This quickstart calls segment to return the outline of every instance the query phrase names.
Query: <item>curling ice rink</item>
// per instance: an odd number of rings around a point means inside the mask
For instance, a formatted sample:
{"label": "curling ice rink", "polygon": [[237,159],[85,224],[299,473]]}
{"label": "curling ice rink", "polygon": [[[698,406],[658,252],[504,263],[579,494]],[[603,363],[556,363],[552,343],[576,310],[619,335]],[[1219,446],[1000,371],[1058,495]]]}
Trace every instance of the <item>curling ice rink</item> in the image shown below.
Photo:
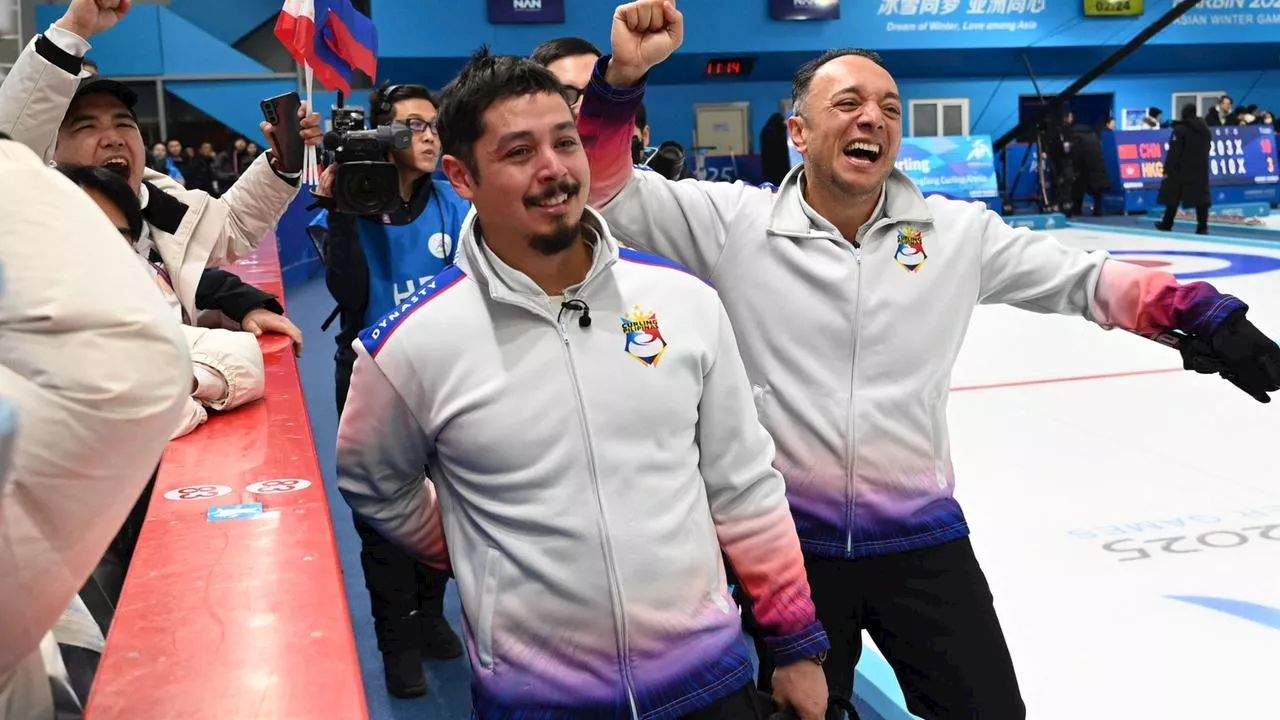
{"label": "curling ice rink", "polygon": [[[1223,380],[1182,371],[1177,352],[1121,331],[1105,331],[1081,319],[1040,315],[999,306],[978,308],[954,374],[949,414],[959,499],[969,518],[975,547],[988,574],[1031,717],[1036,720],[1280,718],[1280,469],[1280,402],[1262,406]],[[1250,303],[1249,319],[1273,337],[1280,337],[1280,241],[1195,242],[1192,237],[1076,226],[1054,233],[1069,245],[1118,251],[1124,259],[1175,272],[1182,280],[1204,279]],[[873,706],[891,720],[909,715],[894,709],[892,679],[870,645],[860,671],[861,694],[887,697]],[[1280,215],[1269,220],[1280,230]]]}

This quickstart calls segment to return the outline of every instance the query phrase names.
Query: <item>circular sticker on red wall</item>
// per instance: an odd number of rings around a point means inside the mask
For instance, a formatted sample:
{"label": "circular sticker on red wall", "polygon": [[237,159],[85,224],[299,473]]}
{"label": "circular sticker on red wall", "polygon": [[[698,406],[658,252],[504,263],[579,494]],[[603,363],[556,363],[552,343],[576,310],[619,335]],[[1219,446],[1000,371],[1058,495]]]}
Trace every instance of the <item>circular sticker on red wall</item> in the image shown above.
{"label": "circular sticker on red wall", "polygon": [[169,491],[164,494],[164,498],[168,500],[181,501],[209,499],[223,496],[233,492],[231,487],[220,485],[192,485],[178,488]]}
{"label": "circular sticker on red wall", "polygon": [[303,490],[311,486],[311,482],[304,479],[298,479],[286,478],[256,482],[245,488],[248,493],[261,495],[290,493]]}

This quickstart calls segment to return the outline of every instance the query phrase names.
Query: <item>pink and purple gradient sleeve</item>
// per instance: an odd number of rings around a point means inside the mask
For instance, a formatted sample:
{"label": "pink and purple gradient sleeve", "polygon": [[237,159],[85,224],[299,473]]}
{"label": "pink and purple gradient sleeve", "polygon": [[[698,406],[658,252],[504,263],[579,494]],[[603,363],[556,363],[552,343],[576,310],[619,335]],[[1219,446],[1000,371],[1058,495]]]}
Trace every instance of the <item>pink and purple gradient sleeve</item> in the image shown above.
{"label": "pink and purple gradient sleeve", "polygon": [[766,644],[778,666],[812,658],[829,649],[830,644],[821,624],[817,621],[803,558],[793,520],[784,503],[775,511],[735,520],[717,520],[718,536],[741,585],[752,600],[754,613]]}
{"label": "pink and purple gradient sleeve", "polygon": [[1205,282],[1179,283],[1173,275],[1109,259],[1103,266],[1095,293],[1095,301],[1099,322],[1146,335],[1167,330],[1180,330],[1206,339],[1234,312],[1248,310],[1244,302],[1230,295],[1221,294],[1211,285]]}
{"label": "pink and purple gradient sleeve", "polygon": [[420,425],[399,390],[384,371],[383,363],[395,363],[402,353],[400,346],[384,346],[377,359],[372,357],[361,339],[352,342],[358,356],[352,374],[351,391],[339,423],[336,456],[339,490],[353,511],[383,536],[426,564],[449,571],[448,551],[435,485],[425,479],[423,470],[428,464],[428,451]]}
{"label": "pink and purple gradient sleeve", "polygon": [[704,378],[698,425],[701,470],[719,542],[752,602],[764,638],[779,666],[813,657],[829,648],[828,640],[816,617],[799,540],[786,498],[783,477],[771,466],[776,452],[771,439],[758,420],[748,380],[727,315],[721,306],[717,357]]}
{"label": "pink and purple gradient sleeve", "polygon": [[593,207],[599,208],[605,205],[621,191],[631,176],[632,170],[631,141],[636,113],[643,99],[646,85],[644,80],[630,88],[617,88],[607,84],[604,74],[611,56],[604,56],[598,61],[585,93],[577,120],[577,127],[590,161],[592,179],[588,202]]}

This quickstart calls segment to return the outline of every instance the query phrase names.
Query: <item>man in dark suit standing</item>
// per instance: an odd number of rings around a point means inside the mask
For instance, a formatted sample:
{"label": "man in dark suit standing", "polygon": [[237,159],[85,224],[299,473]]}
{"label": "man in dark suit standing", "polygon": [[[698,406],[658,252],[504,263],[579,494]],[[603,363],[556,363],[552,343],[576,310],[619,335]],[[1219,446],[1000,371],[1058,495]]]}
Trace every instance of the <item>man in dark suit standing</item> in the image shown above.
{"label": "man in dark suit standing", "polygon": [[1233,107],[1233,100],[1230,96],[1224,95],[1220,97],[1218,104],[1209,110],[1204,119],[1208,126],[1236,125],[1237,121],[1236,116],[1232,111]]}
{"label": "man in dark suit standing", "polygon": [[1197,234],[1207,234],[1208,211],[1211,204],[1211,196],[1209,186],[1209,156],[1212,139],[1209,125],[1198,116],[1195,106],[1187,105],[1182,108],[1180,121],[1174,123],[1164,169],[1164,178],[1158,196],[1158,203],[1166,207],[1165,214],[1156,227],[1163,231],[1170,231],[1179,206],[1196,209]]}

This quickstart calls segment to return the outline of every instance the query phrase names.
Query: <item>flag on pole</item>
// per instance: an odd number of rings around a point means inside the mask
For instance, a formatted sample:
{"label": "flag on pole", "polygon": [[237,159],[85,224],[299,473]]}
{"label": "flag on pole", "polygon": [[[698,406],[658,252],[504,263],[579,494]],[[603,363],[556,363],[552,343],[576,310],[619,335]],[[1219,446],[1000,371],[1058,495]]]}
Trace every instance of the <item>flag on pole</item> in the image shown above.
{"label": "flag on pole", "polygon": [[[285,0],[273,32],[295,61],[304,68],[305,82],[305,102],[308,109],[313,111],[312,93],[313,71],[311,63],[316,35],[316,21],[317,15],[316,0]],[[320,173],[315,153],[309,151],[304,154],[304,162],[301,179],[302,185],[318,185]]]}
{"label": "flag on pole", "polygon": [[314,44],[316,20],[315,4],[314,0],[285,0],[273,32],[297,63],[301,65],[308,64],[311,48]]}
{"label": "flag on pole", "polygon": [[361,13],[352,5],[351,0],[329,0],[329,14],[325,24],[325,39],[330,48],[351,67],[362,71],[372,79],[376,79],[377,35],[376,29],[371,19]]}
{"label": "flag on pole", "polygon": [[350,63],[332,48],[335,42],[333,26],[330,20],[332,14],[326,14],[325,19],[318,25],[309,59],[316,76],[324,86],[331,90],[340,90],[347,95],[351,94],[352,67]]}
{"label": "flag on pole", "polygon": [[355,9],[350,0],[286,0],[276,24],[275,33],[297,62],[312,69],[315,77],[329,90],[341,90],[348,95],[351,91],[350,83],[354,69],[360,69],[372,79],[376,78],[377,33],[372,21]]}
{"label": "flag on pole", "polygon": [[[372,20],[355,9],[350,0],[285,0],[273,32],[297,63],[304,68],[306,81],[306,104],[311,109],[312,81],[317,78],[326,88],[350,95],[352,75],[355,69],[360,69],[372,79],[376,79],[377,34]],[[303,174],[303,183],[316,184],[319,179],[318,169],[313,161],[313,153],[307,153]]]}

